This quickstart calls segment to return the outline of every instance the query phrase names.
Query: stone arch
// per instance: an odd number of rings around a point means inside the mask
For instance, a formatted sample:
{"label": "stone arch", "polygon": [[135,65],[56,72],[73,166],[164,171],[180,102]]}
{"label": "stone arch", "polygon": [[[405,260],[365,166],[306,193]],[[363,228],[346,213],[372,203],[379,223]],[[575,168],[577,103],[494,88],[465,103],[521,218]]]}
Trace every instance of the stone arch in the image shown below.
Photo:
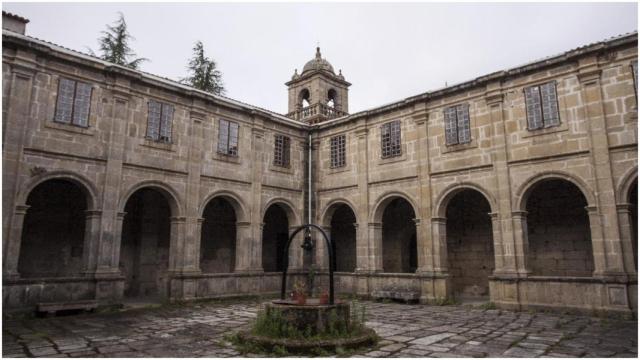
{"label": "stone arch", "polygon": [[25,205],[29,194],[39,185],[49,180],[65,180],[76,184],[85,194],[88,210],[93,210],[99,202],[98,196],[98,192],[94,184],[88,179],[82,175],[74,172],[63,170],[56,170],[39,175],[34,177],[24,184],[16,199],[16,205]]}
{"label": "stone arch", "polygon": [[327,104],[329,107],[336,108],[338,107],[338,92],[334,88],[330,88],[327,92]]}
{"label": "stone arch", "polygon": [[324,210],[320,213],[322,214],[320,218],[322,226],[330,226],[332,216],[340,204],[341,205],[345,205],[350,208],[353,213],[356,217],[357,221],[357,213],[353,204],[349,201],[343,198],[338,198],[332,200],[325,205]]}
{"label": "stone arch", "polygon": [[474,190],[482,194],[489,204],[492,212],[496,212],[496,202],[494,198],[489,191],[480,186],[470,182],[463,182],[459,183],[456,183],[449,186],[442,191],[436,202],[437,216],[442,218],[446,217],[446,212],[449,202],[459,193],[465,190]]}
{"label": "stone arch", "polygon": [[289,222],[289,226],[294,226],[302,224],[301,220],[294,210],[295,208],[292,202],[285,198],[277,197],[279,198],[274,198],[268,201],[261,211],[261,219],[264,219],[264,217],[269,208],[270,207],[275,204],[280,205],[287,215],[287,217]]}
{"label": "stone arch", "polygon": [[244,222],[248,221],[248,218],[245,204],[241,197],[233,192],[232,191],[220,190],[221,191],[216,191],[208,195],[200,205],[198,211],[199,216],[202,217],[205,209],[209,202],[218,197],[222,197],[230,203],[234,209],[236,217],[238,222]]}
{"label": "stone arch", "polygon": [[92,254],[90,243],[96,239],[92,237],[92,220],[97,217],[89,207],[93,205],[87,185],[68,175],[60,176],[52,174],[27,184],[29,191],[21,207],[27,209],[18,239],[17,270],[21,277],[30,278],[79,276],[93,265],[88,260]]}
{"label": "stone arch", "polygon": [[[311,103],[311,94],[308,88],[304,87],[306,88],[301,89],[298,95],[298,104],[300,108],[302,108],[310,105]],[[305,103],[306,100],[306,105]]]}
{"label": "stone arch", "polygon": [[626,203],[630,193],[632,185],[636,182],[638,177],[637,170],[637,166],[635,166],[628,170],[621,179],[618,184],[616,194],[616,199],[617,203]]}
{"label": "stone arch", "polygon": [[514,210],[525,211],[528,197],[536,186],[536,185],[545,180],[556,179],[568,181],[577,187],[581,191],[587,202],[587,206],[595,206],[596,202],[594,193],[586,183],[578,177],[568,173],[560,171],[553,171],[551,172],[545,172],[533,176],[528,179],[521,185],[516,192]]}
{"label": "stone arch", "polygon": [[417,219],[419,213],[417,204],[410,196],[402,192],[395,191],[391,191],[385,193],[379,197],[373,208],[369,216],[372,223],[381,223],[383,214],[386,207],[389,203],[397,198],[401,198],[407,201],[411,206]]}
{"label": "stone arch", "polygon": [[164,196],[168,202],[171,210],[171,217],[179,217],[184,213],[181,200],[177,192],[169,185],[159,181],[153,180],[148,180],[140,182],[129,188],[129,189],[120,199],[118,209],[119,212],[124,212],[125,207],[128,200],[135,192],[144,188],[148,188],[159,191]]}

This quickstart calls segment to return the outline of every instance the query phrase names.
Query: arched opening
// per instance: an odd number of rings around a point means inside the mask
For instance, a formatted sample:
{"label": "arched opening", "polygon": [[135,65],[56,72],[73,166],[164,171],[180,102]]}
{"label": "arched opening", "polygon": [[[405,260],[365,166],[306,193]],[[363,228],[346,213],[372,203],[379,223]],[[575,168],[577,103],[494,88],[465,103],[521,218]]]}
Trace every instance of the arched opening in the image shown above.
{"label": "arched opening", "polygon": [[331,89],[328,91],[327,98],[327,106],[331,107],[332,108],[336,108],[337,106],[337,92],[335,89]]}
{"label": "arched opening", "polygon": [[200,267],[202,272],[207,273],[225,273],[234,272],[236,252],[236,234],[237,230],[236,225],[237,220],[234,208],[229,201],[221,197],[217,197],[209,201],[204,210],[200,246]]}
{"label": "arched opening", "polygon": [[80,275],[83,269],[83,257],[87,202],[86,194],[80,187],[71,181],[59,179],[52,179],[44,182],[35,187],[30,193],[26,202],[29,207],[24,220],[20,253],[18,261],[18,271],[22,278],[55,277],[64,277]]}
{"label": "arched opening", "polygon": [[356,219],[355,215],[349,206],[345,204],[338,204],[331,218],[331,236],[330,236],[335,257],[335,271],[347,272],[351,272],[355,271],[356,265],[356,229],[355,227]]}
{"label": "arched opening", "polygon": [[446,232],[448,268],[452,290],[454,297],[460,299],[470,299],[488,297],[489,293],[489,277],[493,272],[495,266],[491,219],[489,214],[491,210],[489,202],[479,191],[471,189],[464,189],[455,194],[448,203],[446,210]]}
{"label": "arched opening", "polygon": [[579,188],[569,181],[558,179],[542,180],[530,190],[526,201],[527,221],[527,232],[529,248],[528,258],[532,275],[549,276],[573,276],[590,277],[594,269],[594,264],[588,213],[586,209],[587,201]]}
{"label": "arched opening", "polygon": [[412,273],[416,271],[417,267],[417,249],[416,236],[415,213],[412,206],[407,200],[400,198],[395,198],[388,203],[384,210],[382,218],[382,239],[383,271],[390,273]]}
{"label": "arched opening", "polygon": [[638,199],[638,189],[637,178],[632,184],[630,188],[628,198],[628,202],[630,205],[630,210],[631,220],[630,218],[632,237],[632,246],[634,259],[634,263],[636,272],[638,271],[638,258],[637,260],[638,252],[638,203],[637,205]]}
{"label": "arched opening", "polygon": [[151,299],[166,298],[168,294],[167,288],[168,284],[167,271],[169,263],[171,226],[170,222],[171,210],[167,199],[160,191],[150,188],[143,188],[132,194],[126,202],[121,241],[119,269],[125,278],[125,286],[124,293],[125,297],[147,298]]}
{"label": "arched opening", "polygon": [[284,264],[283,253],[289,234],[289,222],[285,210],[278,204],[272,204],[267,210],[264,217],[264,222],[262,234],[262,264],[265,272],[279,272],[284,270]]}
{"label": "arched opening", "polygon": [[305,108],[309,106],[310,104],[311,99],[310,98],[310,94],[309,90],[305,88],[306,89],[302,89],[299,96],[299,103],[301,107],[301,108]]}

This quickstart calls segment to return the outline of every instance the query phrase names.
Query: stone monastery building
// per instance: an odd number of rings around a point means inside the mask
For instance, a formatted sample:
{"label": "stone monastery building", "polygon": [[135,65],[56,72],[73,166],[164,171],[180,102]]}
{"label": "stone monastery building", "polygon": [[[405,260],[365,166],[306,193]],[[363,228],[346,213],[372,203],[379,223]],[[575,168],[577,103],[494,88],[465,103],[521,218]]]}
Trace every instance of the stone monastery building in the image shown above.
{"label": "stone monastery building", "polygon": [[[106,305],[140,297],[172,301],[278,292],[281,281],[284,245],[292,229],[311,220],[329,232],[336,255],[336,288],[339,293],[366,295],[393,287],[417,292],[422,302],[483,297],[504,309],[557,308],[628,313],[637,310],[637,181],[638,171],[637,32],[620,36],[507,70],[361,112],[348,113],[348,80],[317,52],[287,83],[289,114],[283,115],[224,97],[212,95],[158,76],[123,67],[25,35],[26,19],[3,12],[3,123],[3,297],[5,309],[30,309],[38,303],[94,299]],[[300,248],[302,234],[290,251],[289,269],[301,277],[312,262],[320,269],[319,278],[326,282],[327,250],[315,233],[316,246],[310,255]]]}

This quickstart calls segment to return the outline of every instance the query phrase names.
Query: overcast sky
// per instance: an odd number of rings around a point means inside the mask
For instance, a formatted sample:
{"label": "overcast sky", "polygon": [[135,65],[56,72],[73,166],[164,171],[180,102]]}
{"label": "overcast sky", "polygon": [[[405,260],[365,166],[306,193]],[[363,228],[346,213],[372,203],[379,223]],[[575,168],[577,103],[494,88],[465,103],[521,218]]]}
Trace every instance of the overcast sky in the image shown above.
{"label": "overcast sky", "polygon": [[118,11],[123,12],[131,33],[136,39],[132,45],[138,55],[152,60],[140,66],[142,70],[173,79],[185,76],[185,67],[195,41],[202,40],[207,54],[216,60],[222,73],[229,97],[281,113],[287,113],[287,92],[284,82],[289,81],[296,67],[300,71],[305,63],[314,57],[316,42],[320,43],[323,56],[352,83],[349,100],[351,113],[438,88],[518,65],[637,29],[637,3],[498,4],[376,3],[372,4],[308,3],[253,4],[197,3],[188,4],[150,3],[129,4],[123,3],[3,3],[2,9],[30,19],[27,29],[29,35],[85,52],[87,47],[97,49],[97,39],[106,24],[116,20]]}

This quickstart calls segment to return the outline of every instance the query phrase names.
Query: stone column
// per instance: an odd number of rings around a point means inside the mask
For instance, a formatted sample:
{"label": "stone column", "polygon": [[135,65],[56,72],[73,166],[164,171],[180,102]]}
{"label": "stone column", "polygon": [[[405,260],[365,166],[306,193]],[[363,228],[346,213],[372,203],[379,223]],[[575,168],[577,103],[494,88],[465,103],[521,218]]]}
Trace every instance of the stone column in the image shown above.
{"label": "stone column", "polygon": [[[288,271],[299,271],[303,270],[303,250],[301,246],[303,242],[304,234],[305,230],[301,230],[292,240],[289,250],[289,262]],[[299,227],[297,226],[289,226],[289,237]]]}
{"label": "stone column", "polygon": [[28,205],[17,205],[13,213],[13,219],[11,228],[9,229],[10,233],[5,235],[9,242],[6,247],[5,261],[3,263],[3,278],[12,279],[19,278],[18,267],[18,263],[20,252],[24,219],[30,206]]}
{"label": "stone column", "polygon": [[170,237],[169,260],[169,266],[168,273],[178,274],[182,271],[184,263],[184,253],[185,233],[184,229],[186,221],[186,217],[170,217]]}
{"label": "stone column", "polygon": [[260,244],[255,241],[251,235],[252,233],[251,222],[236,222],[236,253],[235,272],[249,273],[258,272],[262,272],[261,253],[258,256]]}
{"label": "stone column", "polygon": [[528,260],[529,247],[528,238],[527,213],[526,211],[512,211],[514,242],[515,248],[513,248],[507,243],[503,243],[503,249],[505,258],[514,257],[518,266],[517,271],[518,275],[526,277],[530,272]]}
{"label": "stone column", "polygon": [[502,244],[502,240],[501,235],[502,235],[500,223],[501,223],[498,213],[488,213],[491,218],[492,226],[492,236],[493,240],[495,268],[494,273],[500,273],[504,266],[503,249]]}
{"label": "stone column", "polygon": [[433,264],[433,269],[434,273],[443,275],[448,273],[447,250],[446,218],[434,217],[431,220],[432,238],[434,242]]}
{"label": "stone column", "polygon": [[252,174],[251,193],[251,202],[250,206],[251,212],[250,216],[251,226],[251,234],[252,242],[255,246],[253,255],[255,258],[255,267],[257,271],[264,269],[262,263],[262,249],[263,243],[262,234],[264,225],[262,215],[262,178],[263,168],[267,159],[264,153],[264,130],[262,127],[262,120],[254,115],[254,125],[251,136],[251,170]]}
{"label": "stone column", "polygon": [[518,268],[524,268],[524,264],[519,264],[518,259],[522,259],[513,250],[516,246],[515,224],[518,220],[511,217],[513,211],[511,201],[511,182],[508,164],[507,135],[505,128],[505,121],[503,113],[503,96],[500,81],[487,85],[487,93],[485,100],[490,112],[490,116],[493,124],[491,138],[493,148],[491,154],[494,166],[497,194],[496,205],[492,215],[492,226],[494,241],[495,266],[494,274],[516,274]]}
{"label": "stone column", "polygon": [[429,161],[428,125],[427,127],[428,114],[425,109],[421,109],[411,116],[416,126],[416,131],[417,137],[415,150],[419,168],[418,170],[419,190],[417,195],[418,207],[418,212],[416,222],[417,268],[416,273],[429,273],[433,272],[433,239],[431,236],[431,223],[427,221],[420,222],[420,219],[430,219],[432,216],[431,201],[432,203],[431,193]]}
{"label": "stone column", "polygon": [[127,125],[132,116],[129,106],[130,96],[129,92],[130,84],[127,79],[115,78],[115,84],[109,87],[113,100],[110,108],[105,106],[105,112],[109,118],[110,127],[109,132],[109,143],[102,199],[102,210],[101,227],[97,257],[96,277],[110,277],[119,273],[119,263],[122,222],[124,214],[118,211],[124,209],[124,204],[119,204],[121,190],[122,168],[126,138]]}
{"label": "stone column", "polygon": [[[320,232],[317,232],[316,241],[316,262],[315,264],[319,271],[329,271],[329,255],[325,240]],[[320,226],[325,232],[329,238],[330,241],[333,241],[331,230],[331,226],[326,226]]]}
{"label": "stone column", "polygon": [[[597,264],[595,273],[599,275],[624,275],[624,265],[615,198],[615,190],[610,160],[609,147],[604,104],[600,79],[601,71],[598,67],[597,55],[580,60],[579,65],[580,69],[578,76],[582,89],[581,95],[586,117],[589,134],[590,146],[590,158],[594,173],[596,203],[588,205],[594,207],[590,212],[590,219],[596,220],[595,214],[591,214],[592,210],[599,212],[601,219],[592,222],[591,229],[594,250],[594,260]],[[600,256],[604,256],[600,259],[595,259]]]}
{"label": "stone column", "polygon": [[631,208],[632,204],[617,204],[618,220],[619,222],[622,247],[624,258],[625,271],[629,274],[636,275],[634,252],[633,244],[634,238],[632,222],[633,222]]}
{"label": "stone column", "polygon": [[[356,168],[357,172],[358,200],[356,203],[356,216],[360,224],[367,224],[369,215],[369,201],[368,178],[368,150],[367,135],[368,131],[363,122],[355,132],[357,145],[356,144],[357,158]],[[356,230],[357,268],[356,272],[366,272],[373,271],[376,267],[374,264],[374,257],[370,239],[371,229],[371,223],[368,228]],[[367,292],[364,281],[360,286],[361,292]],[[381,263],[377,271],[381,271],[382,268]]]}
{"label": "stone column", "polygon": [[97,259],[97,250],[99,243],[100,224],[102,213],[102,211],[96,210],[87,210],[85,213],[85,230],[83,247],[83,272],[86,274],[92,274],[95,272]]}
{"label": "stone column", "polygon": [[586,209],[588,213],[591,236],[594,265],[594,275],[603,275],[606,271],[606,264],[607,260],[605,243],[601,236],[602,233],[600,231],[602,227],[601,221],[602,221],[600,214],[596,206],[587,206]]}
{"label": "stone column", "polygon": [[383,266],[382,249],[383,245],[382,240],[382,223],[374,222],[368,224],[369,230],[369,244],[368,242],[369,250],[369,266],[368,271],[373,272],[383,272],[384,270]]}
{"label": "stone column", "polygon": [[201,252],[202,230],[202,225],[205,220],[205,219],[200,217],[196,219],[197,223],[196,224],[196,235],[199,240],[198,242],[198,246],[195,247],[194,252],[195,250],[194,259],[194,265],[198,272],[201,272],[200,262],[201,256]]}
{"label": "stone column", "polygon": [[[35,56],[21,50],[17,50],[10,67],[11,71],[10,80],[3,79],[3,89],[8,86],[7,98],[3,100],[3,107],[6,112],[2,122],[3,128],[2,150],[3,154],[2,161],[2,196],[3,222],[3,261],[5,271],[3,277],[13,276],[17,275],[17,256],[19,252],[21,232],[16,234],[16,229],[21,228],[24,215],[16,208],[25,204],[16,204],[16,197],[19,191],[20,177],[23,171],[23,165],[22,161],[26,139],[30,136],[28,125],[30,121],[34,121],[30,115],[31,99],[35,73],[35,59],[28,58]],[[5,272],[9,265],[15,273]]]}

